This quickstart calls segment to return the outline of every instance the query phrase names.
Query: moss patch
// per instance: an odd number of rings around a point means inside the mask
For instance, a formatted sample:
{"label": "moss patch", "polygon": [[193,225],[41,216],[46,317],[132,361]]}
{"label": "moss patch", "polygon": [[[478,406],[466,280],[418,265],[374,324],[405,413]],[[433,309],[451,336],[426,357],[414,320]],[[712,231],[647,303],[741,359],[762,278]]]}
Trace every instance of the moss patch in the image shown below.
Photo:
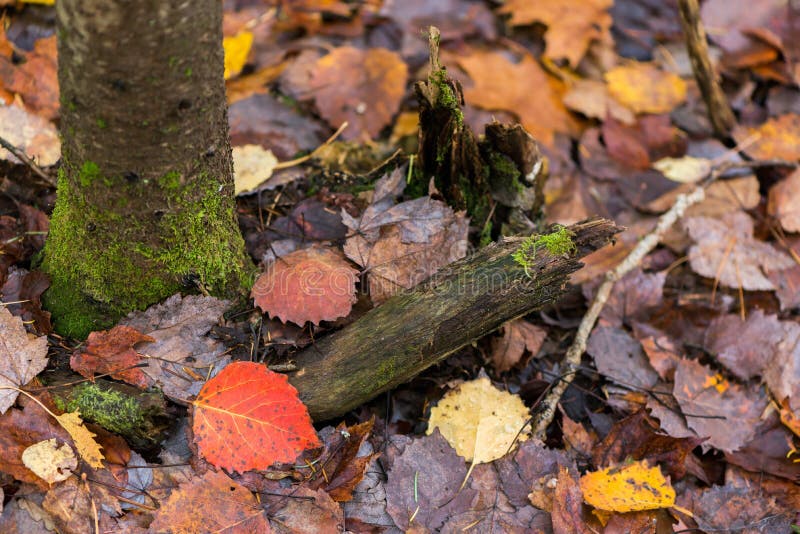
{"label": "moss patch", "polygon": [[95,384],[85,383],[74,387],[68,400],[58,398],[56,402],[58,408],[70,412],[78,410],[83,418],[93,422],[112,432],[124,435],[134,434],[140,431],[146,419],[146,415],[133,397],[126,396],[112,390],[104,390]]}
{"label": "moss patch", "polygon": [[566,255],[574,253],[577,249],[573,239],[575,235],[572,231],[561,225],[555,225],[554,231],[548,234],[540,235],[536,234],[527,238],[512,255],[513,259],[524,268],[526,275],[531,276],[528,271],[535,259],[537,250],[545,249],[552,255]]}

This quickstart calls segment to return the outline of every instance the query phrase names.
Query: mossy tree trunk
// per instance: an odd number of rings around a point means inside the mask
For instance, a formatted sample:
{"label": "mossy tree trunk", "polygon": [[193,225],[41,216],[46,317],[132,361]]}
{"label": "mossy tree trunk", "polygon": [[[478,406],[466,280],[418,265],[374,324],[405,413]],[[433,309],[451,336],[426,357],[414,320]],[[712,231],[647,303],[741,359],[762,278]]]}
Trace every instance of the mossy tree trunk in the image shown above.
{"label": "mossy tree trunk", "polygon": [[214,0],[183,2],[104,0],[59,0],[56,4],[58,30],[61,101],[62,162],[58,185],[58,195],[42,265],[53,281],[44,298],[60,333],[79,337],[111,323],[129,311],[141,309],[197,282],[215,295],[232,295],[247,282],[248,264],[236,220],[224,84],[220,1]]}

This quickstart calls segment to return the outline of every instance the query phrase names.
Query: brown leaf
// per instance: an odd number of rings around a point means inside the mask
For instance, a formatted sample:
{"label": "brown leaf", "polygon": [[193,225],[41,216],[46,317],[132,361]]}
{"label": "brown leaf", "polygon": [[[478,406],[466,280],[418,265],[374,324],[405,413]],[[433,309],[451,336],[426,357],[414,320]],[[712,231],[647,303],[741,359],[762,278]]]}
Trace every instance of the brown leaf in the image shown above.
{"label": "brown leaf", "polygon": [[769,214],[777,218],[784,230],[788,232],[800,232],[800,170],[795,170],[794,172],[773,186],[769,192],[768,208],[767,209]]}
{"label": "brown leaf", "polygon": [[762,413],[768,403],[763,391],[744,387],[730,382],[704,365],[692,360],[681,360],[676,368],[673,394],[680,405],[689,427],[700,437],[709,437],[707,444],[726,452],[736,451],[751,439],[754,435]]}
{"label": "brown leaf", "polygon": [[[334,430],[330,431],[323,439],[323,450],[321,454],[315,451],[314,458],[325,467],[325,476],[319,476],[310,482],[308,486],[313,489],[322,488],[337,502],[347,502],[353,498],[353,491],[363,478],[367,467],[378,454],[371,454],[359,455],[362,446],[370,435],[374,424],[374,418],[359,424],[347,427],[342,423]],[[324,436],[324,429],[319,435]]]}
{"label": "brown leaf", "polygon": [[124,381],[143,389],[152,386],[153,383],[141,368],[132,368],[146,359],[133,347],[140,343],[156,341],[151,337],[143,334],[135,329],[128,326],[118,325],[110,330],[90,333],[83,347],[73,353],[70,359],[70,365],[73,370],[90,379],[96,374],[111,374],[112,378]]}
{"label": "brown leaf", "polygon": [[69,534],[80,534],[94,531],[94,520],[100,509],[100,503],[93,501],[93,496],[88,482],[80,480],[76,477],[72,477],[64,482],[54,487],[47,492],[43,504],[43,508],[50,513],[60,531]]}
{"label": "brown leaf", "polygon": [[256,281],[251,292],[257,306],[274,317],[301,325],[310,322],[317,324],[321,321],[331,321],[348,315],[355,300],[355,283],[358,272],[346,261],[338,251],[330,248],[314,247],[293,252],[270,263]]}
{"label": "brown leaf", "polygon": [[733,136],[737,143],[742,144],[744,152],[754,159],[782,159],[790,161],[797,161],[800,157],[800,114],[788,113],[769,120],[757,127],[735,126]]}
{"label": "brown leaf", "polygon": [[520,362],[526,349],[533,357],[538,353],[547,336],[547,331],[522,319],[517,319],[506,323],[503,327],[503,335],[494,337],[492,343],[492,353],[491,358],[495,368],[499,372],[504,372],[509,370]]}
{"label": "brown leaf", "polygon": [[508,23],[514,26],[529,25],[539,21],[548,26],[545,36],[546,47],[545,56],[555,60],[566,58],[573,67],[577,67],[592,41],[611,38],[609,32],[612,22],[612,17],[607,11],[613,4],[613,0],[570,0],[558,2],[533,2],[526,0],[508,0],[497,12],[512,15]]}
{"label": "brown leaf", "polygon": [[638,341],[625,331],[617,328],[600,326],[594,329],[588,341],[586,350],[594,359],[598,371],[609,379],[616,381],[621,385],[629,387],[650,389],[658,380],[658,375],[651,367]]}
{"label": "brown leaf", "polygon": [[758,309],[748,315],[746,321],[742,321],[740,316],[735,314],[724,315],[716,318],[712,321],[705,335],[704,347],[728,370],[742,380],[747,380],[761,374],[770,362],[785,334],[784,327],[775,315],[765,315],[762,310]]}
{"label": "brown leaf", "polygon": [[457,57],[458,64],[463,68],[475,84],[471,87],[465,87],[464,92],[465,99],[468,103],[487,110],[502,110],[511,112],[517,115],[521,123],[538,141],[547,146],[553,147],[555,133],[577,134],[579,129],[577,123],[564,106],[561,96],[564,90],[562,82],[549,77],[532,56],[525,53],[517,63],[510,62],[505,55],[498,51],[485,52],[477,51]]}
{"label": "brown leaf", "polygon": [[[54,164],[60,159],[61,145],[57,130],[50,121],[40,116],[14,105],[0,107],[0,136],[32,158],[41,166],[49,166]],[[17,158],[9,153],[6,149],[0,147],[0,159],[6,159],[13,162],[18,162]],[[4,60],[0,59],[0,64]]]}
{"label": "brown leaf", "polygon": [[350,125],[342,134],[344,139],[352,140],[377,137],[381,130],[387,125],[398,110],[404,94],[409,69],[398,54],[382,48],[372,48],[364,51],[347,45],[335,49],[318,60],[309,80],[309,90],[313,93],[316,106],[321,116],[335,129],[345,122]]}
{"label": "brown leaf", "polygon": [[764,342],[772,342],[775,349],[771,360],[764,370],[764,379],[774,397],[780,401],[788,398],[791,409],[800,414],[800,324],[792,321],[782,321],[781,324],[783,332],[775,334],[772,338]]}
{"label": "brown leaf", "polygon": [[18,395],[17,391],[7,388],[20,388],[28,383],[46,367],[48,361],[47,354],[47,336],[29,338],[21,319],[12,315],[9,310],[4,307],[0,307],[0,385],[6,388],[0,390],[0,414],[5,413],[14,403]]}
{"label": "brown leaf", "polygon": [[3,302],[7,302],[6,307],[12,314],[21,318],[24,323],[31,324],[36,332],[40,334],[48,334],[52,332],[51,313],[43,310],[41,306],[41,295],[50,285],[49,277],[41,271],[32,271],[11,267],[6,281],[1,290]]}
{"label": "brown leaf", "polygon": [[781,269],[777,270],[769,269],[767,275],[768,279],[772,282],[776,289],[775,293],[780,302],[780,306],[782,311],[797,307],[800,307],[800,265],[797,264],[787,269]]}
{"label": "brown leaf", "polygon": [[177,293],[160,304],[152,306],[143,312],[135,312],[128,315],[119,324],[135,329],[154,340],[146,346],[147,366],[140,370],[148,377],[149,383],[157,386],[169,397],[180,402],[199,392],[205,380],[217,374],[230,360],[222,343],[206,336],[230,303],[215,298],[197,295],[183,297]]}
{"label": "brown leaf", "polygon": [[556,487],[553,499],[553,507],[552,516],[554,532],[589,534],[594,531],[590,530],[582,517],[583,503],[583,495],[577,479],[577,474],[563,466],[559,471]]}
{"label": "brown leaf", "polygon": [[17,66],[9,59],[0,57],[0,85],[4,85],[7,90],[19,94],[25,103],[26,107],[45,119],[51,120],[57,118],[59,113],[59,91],[57,77],[57,66],[56,35],[36,40],[33,51],[25,54],[25,62]]}
{"label": "brown leaf", "polygon": [[735,211],[719,218],[693,217],[685,220],[684,224],[690,236],[696,244],[689,249],[689,258],[692,269],[697,273],[708,278],[718,279],[721,285],[732,288],[742,288],[746,290],[772,290],[776,289],[764,273],[765,269],[776,270],[792,267],[794,263],[790,257],[769,244],[753,239],[753,220],[745,212]]}
{"label": "brown leaf", "polygon": [[[649,311],[661,305],[663,298],[663,288],[666,277],[666,272],[652,273],[645,273],[638,267],[616,282],[614,289],[600,315],[600,324],[619,328],[624,324],[632,325],[633,321],[647,319]],[[590,291],[588,286],[584,285],[583,292],[589,301],[595,291]]]}
{"label": "brown leaf", "polygon": [[[570,86],[563,99],[564,104],[570,109],[591,118],[602,120],[609,116],[622,123],[627,124],[635,123],[636,118],[634,113],[610,95],[606,84],[596,80],[580,79]],[[533,2],[528,5],[535,5]]]}
{"label": "brown leaf", "polygon": [[258,501],[248,490],[224,474],[209,470],[201,477],[196,477],[177,488],[161,506],[155,514],[155,519],[150,526],[151,531],[155,532],[176,534],[181,533],[215,531],[219,532],[247,534],[269,534],[271,530],[265,513]]}

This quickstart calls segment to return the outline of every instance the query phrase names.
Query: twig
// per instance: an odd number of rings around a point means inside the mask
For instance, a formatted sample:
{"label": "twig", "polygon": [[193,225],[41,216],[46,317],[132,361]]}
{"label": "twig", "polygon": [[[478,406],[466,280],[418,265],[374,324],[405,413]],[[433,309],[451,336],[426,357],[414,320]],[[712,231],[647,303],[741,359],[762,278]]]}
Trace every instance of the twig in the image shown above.
{"label": "twig", "polygon": [[716,136],[721,139],[730,138],[731,130],[736,122],[725,95],[720,86],[716,75],[710,63],[705,31],[699,15],[698,0],[679,0],[680,19],[693,71],[707,108],[710,121]]}
{"label": "twig", "polygon": [[555,385],[541,404],[541,408],[534,420],[532,427],[534,436],[540,439],[545,437],[546,430],[552,421],[558,404],[563,394],[572,381],[580,365],[581,356],[585,351],[588,338],[605,304],[616,281],[636,267],[647,254],[657,246],[662,236],[684,213],[689,206],[701,201],[705,198],[705,186],[701,185],[688,194],[680,195],[670,210],[661,216],[655,229],[641,240],[623,261],[614,269],[606,274],[604,281],[600,286],[589,309],[580,323],[575,339],[567,351],[564,364],[565,369],[563,379]]}
{"label": "twig", "polygon": [[51,187],[56,187],[56,184],[52,177],[46,173],[22,151],[1,136],[0,137],[0,145],[12,154],[31,169],[34,173],[44,180],[45,184]]}

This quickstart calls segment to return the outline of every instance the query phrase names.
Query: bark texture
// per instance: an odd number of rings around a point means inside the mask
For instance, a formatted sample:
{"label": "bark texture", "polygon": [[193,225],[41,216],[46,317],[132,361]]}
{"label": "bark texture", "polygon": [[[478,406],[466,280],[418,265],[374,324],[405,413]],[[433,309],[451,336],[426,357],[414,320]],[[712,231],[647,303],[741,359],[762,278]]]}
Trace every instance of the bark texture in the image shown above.
{"label": "bark texture", "polygon": [[246,283],[248,266],[235,215],[231,156],[226,113],[221,26],[221,3],[216,0],[179,1],[61,0],[56,4],[59,47],[59,78],[61,93],[62,166],[60,170],[57,201],[42,265],[53,281],[45,298],[59,332],[78,337],[107,325],[133,309],[141,309],[197,282],[214,294],[230,296]]}
{"label": "bark texture", "polygon": [[295,356],[297,370],[289,374],[289,380],[296,387],[314,420],[320,421],[337,417],[384,392],[410,379],[460,348],[491,332],[507,321],[521,316],[557,300],[566,286],[569,274],[580,268],[580,258],[606,244],[620,229],[607,220],[596,219],[570,226],[574,246],[569,254],[554,255],[541,246],[526,265],[519,264],[512,256],[526,239],[513,238],[485,247],[472,256],[451,265],[414,289],[392,298],[343,329],[321,339]]}

